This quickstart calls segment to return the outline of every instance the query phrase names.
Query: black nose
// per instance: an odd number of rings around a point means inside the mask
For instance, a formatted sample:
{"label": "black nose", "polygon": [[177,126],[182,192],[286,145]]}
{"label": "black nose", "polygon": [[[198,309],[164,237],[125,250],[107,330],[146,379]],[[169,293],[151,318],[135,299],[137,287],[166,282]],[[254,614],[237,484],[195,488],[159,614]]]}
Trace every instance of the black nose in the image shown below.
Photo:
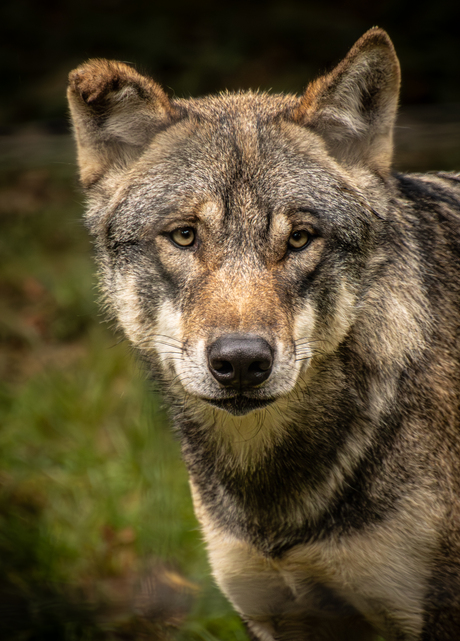
{"label": "black nose", "polygon": [[241,389],[254,387],[264,382],[270,375],[273,363],[273,352],[268,342],[261,337],[248,334],[227,334],[217,339],[208,349],[208,366],[215,379],[224,386]]}

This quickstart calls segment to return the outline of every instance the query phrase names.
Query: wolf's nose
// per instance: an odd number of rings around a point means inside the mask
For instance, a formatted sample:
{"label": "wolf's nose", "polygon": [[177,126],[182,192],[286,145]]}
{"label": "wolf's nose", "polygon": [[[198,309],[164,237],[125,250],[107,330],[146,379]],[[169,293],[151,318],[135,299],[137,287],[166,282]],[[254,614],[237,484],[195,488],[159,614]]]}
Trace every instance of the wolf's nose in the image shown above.
{"label": "wolf's nose", "polygon": [[224,386],[240,389],[255,387],[267,380],[271,373],[273,362],[273,351],[268,342],[259,336],[239,334],[227,334],[217,339],[208,349],[208,366],[215,379]]}

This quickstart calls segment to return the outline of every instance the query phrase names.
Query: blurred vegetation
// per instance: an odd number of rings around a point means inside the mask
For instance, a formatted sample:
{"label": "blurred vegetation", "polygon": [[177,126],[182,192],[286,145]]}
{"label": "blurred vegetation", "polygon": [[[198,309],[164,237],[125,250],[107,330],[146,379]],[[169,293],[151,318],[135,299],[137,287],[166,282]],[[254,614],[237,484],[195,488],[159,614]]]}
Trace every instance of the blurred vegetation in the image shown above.
{"label": "blurred vegetation", "polygon": [[208,0],[169,3],[90,0],[38,3],[31,0],[6,0],[0,8],[0,68],[2,76],[0,110],[0,633],[1,641],[166,640],[244,641],[246,637],[239,621],[212,582],[190,500],[186,473],[160,400],[143,379],[126,344],[118,340],[99,314],[90,244],[81,221],[83,198],[77,186],[73,144],[69,137],[64,96],[67,72],[90,56],[105,56],[133,62],[178,95],[197,95],[217,90],[253,87],[300,92],[309,80],[338,61],[365,30],[376,23],[390,31],[403,66],[403,108],[396,132],[396,169],[460,169],[460,86],[458,82],[460,3],[420,2],[415,12],[407,1],[385,0],[318,3],[289,0],[216,5]]}
{"label": "blurred vegetation", "polygon": [[24,137],[0,144],[0,264],[0,501],[0,638],[6,641],[73,639],[212,639],[245,640],[241,624],[211,582],[190,498],[186,473],[158,398],[150,392],[126,345],[118,340],[99,318],[89,242],[81,221],[81,197],[75,187],[73,145],[68,137]]}

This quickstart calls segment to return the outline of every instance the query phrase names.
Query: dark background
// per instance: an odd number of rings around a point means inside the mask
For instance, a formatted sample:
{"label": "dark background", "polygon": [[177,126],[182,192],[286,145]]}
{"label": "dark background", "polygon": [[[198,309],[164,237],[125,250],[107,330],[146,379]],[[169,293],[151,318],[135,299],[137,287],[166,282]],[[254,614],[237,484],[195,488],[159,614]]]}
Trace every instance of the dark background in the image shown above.
{"label": "dark background", "polygon": [[0,124],[5,133],[25,122],[38,122],[54,133],[66,130],[65,84],[68,71],[90,57],[107,57],[131,62],[179,96],[199,95],[224,89],[255,88],[300,92],[311,79],[340,60],[352,45],[368,28],[377,25],[387,30],[395,45],[403,70],[402,105],[425,105],[460,103],[460,2],[451,0],[410,2],[406,0],[356,0],[344,1],[278,0],[221,3],[209,0],[183,1],[65,0],[42,2],[31,0],[10,0],[3,3],[0,12],[0,65],[1,91]]}

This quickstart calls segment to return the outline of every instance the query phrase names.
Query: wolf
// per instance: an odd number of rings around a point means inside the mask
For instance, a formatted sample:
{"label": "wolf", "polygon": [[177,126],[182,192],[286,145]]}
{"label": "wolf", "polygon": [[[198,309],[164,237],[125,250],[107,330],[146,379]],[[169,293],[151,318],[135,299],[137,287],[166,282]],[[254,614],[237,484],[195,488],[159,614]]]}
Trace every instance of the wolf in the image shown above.
{"label": "wolf", "polygon": [[241,616],[252,639],[263,641],[368,641],[382,637],[388,641],[449,641],[460,638],[460,175],[444,173],[415,175],[392,172],[392,142],[400,82],[399,62],[386,31],[374,27],[362,36],[335,69],[311,83],[302,96],[245,91],[194,99],[170,99],[157,83],[123,63],[100,59],[89,60],[70,74],[68,93],[82,184],[88,195],[87,225],[94,239],[106,306],[167,398],[190,478],[191,492],[216,581]]}

